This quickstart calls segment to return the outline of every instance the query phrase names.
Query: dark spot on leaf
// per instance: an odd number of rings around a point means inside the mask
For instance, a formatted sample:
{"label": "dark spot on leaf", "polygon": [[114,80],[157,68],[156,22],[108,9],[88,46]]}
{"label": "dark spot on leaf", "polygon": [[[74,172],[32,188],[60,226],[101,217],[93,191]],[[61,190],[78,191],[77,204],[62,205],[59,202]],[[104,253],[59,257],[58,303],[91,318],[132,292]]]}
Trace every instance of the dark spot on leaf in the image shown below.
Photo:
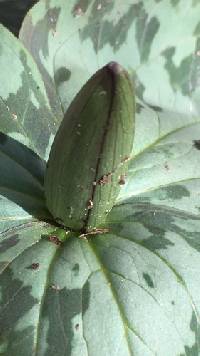
{"label": "dark spot on leaf", "polygon": [[175,301],[173,299],[171,302],[172,305],[175,305]]}
{"label": "dark spot on leaf", "polygon": [[27,269],[37,270],[39,267],[39,263],[35,262],[33,263],[29,266],[28,265]]}
{"label": "dark spot on leaf", "polygon": [[13,247],[21,240],[19,240],[19,236],[20,235],[16,234],[12,236],[3,240],[0,244],[0,253],[2,253]]}
{"label": "dark spot on leaf", "polygon": [[79,273],[79,264],[77,263],[73,266],[72,270],[74,271],[74,275],[78,275]]}
{"label": "dark spot on leaf", "polygon": [[150,288],[154,288],[154,284],[152,279],[151,276],[147,273],[143,273],[143,277],[147,284]]}
{"label": "dark spot on leaf", "polygon": [[76,15],[80,13],[78,12],[81,11],[77,9],[81,9],[83,15],[86,12],[89,6],[90,2],[90,0],[80,0],[78,1],[77,2],[73,8],[72,13],[74,16],[78,16]]}
{"label": "dark spot on leaf", "polygon": [[57,86],[61,85],[60,84],[69,80],[71,76],[71,71],[64,67],[60,67],[62,68],[59,68],[56,72],[54,76],[54,80]]}
{"label": "dark spot on leaf", "polygon": [[194,147],[198,150],[200,150],[200,140],[194,140],[193,143],[194,143]]}
{"label": "dark spot on leaf", "polygon": [[76,330],[80,329],[79,328],[79,324],[76,324],[75,327]]}

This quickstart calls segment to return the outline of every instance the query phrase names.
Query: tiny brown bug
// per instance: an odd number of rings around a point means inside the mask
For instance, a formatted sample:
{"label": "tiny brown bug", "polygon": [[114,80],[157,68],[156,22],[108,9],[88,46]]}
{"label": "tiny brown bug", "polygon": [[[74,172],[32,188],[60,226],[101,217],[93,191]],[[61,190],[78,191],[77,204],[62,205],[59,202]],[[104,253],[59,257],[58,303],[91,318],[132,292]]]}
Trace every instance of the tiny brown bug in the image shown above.
{"label": "tiny brown bug", "polygon": [[37,262],[32,263],[28,268],[27,266],[28,269],[37,270],[39,267],[39,263]]}
{"label": "tiny brown bug", "polygon": [[90,199],[88,202],[88,207],[87,205],[88,209],[92,209],[93,207],[93,201]]}
{"label": "tiny brown bug", "polygon": [[120,185],[124,185],[125,183],[125,175],[120,175],[118,183]]}
{"label": "tiny brown bug", "polygon": [[121,163],[122,163],[126,162],[130,160],[130,157],[129,156],[125,156],[121,161]]}
{"label": "tiny brown bug", "polygon": [[104,175],[98,180],[98,184],[100,185],[104,185],[107,184],[111,182],[111,179],[112,173],[109,173]]}
{"label": "tiny brown bug", "polygon": [[75,327],[76,330],[80,329],[79,328],[79,324],[76,324]]}
{"label": "tiny brown bug", "polygon": [[60,244],[61,246],[61,241],[59,239],[56,235],[50,235],[48,238],[49,241],[59,246]]}

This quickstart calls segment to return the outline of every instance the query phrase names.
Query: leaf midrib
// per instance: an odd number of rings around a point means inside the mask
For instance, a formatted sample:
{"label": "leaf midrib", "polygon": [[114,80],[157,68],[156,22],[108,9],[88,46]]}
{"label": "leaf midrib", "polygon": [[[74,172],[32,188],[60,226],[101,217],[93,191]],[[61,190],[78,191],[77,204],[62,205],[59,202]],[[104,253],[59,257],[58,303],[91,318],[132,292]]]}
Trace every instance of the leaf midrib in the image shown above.
{"label": "leaf midrib", "polygon": [[145,342],[141,336],[134,330],[128,325],[128,321],[126,320],[125,319],[123,315],[123,309],[117,298],[116,292],[115,291],[110,280],[109,273],[104,267],[99,255],[92,242],[88,241],[88,245],[92,251],[96,258],[100,266],[101,271],[103,274],[108,283],[108,285],[113,296],[113,298],[115,302],[119,312],[120,318],[121,319],[124,330],[124,336],[126,341],[130,356],[134,355],[133,354],[131,348],[131,347],[127,333],[127,329],[130,329],[140,340],[151,352],[153,352]]}

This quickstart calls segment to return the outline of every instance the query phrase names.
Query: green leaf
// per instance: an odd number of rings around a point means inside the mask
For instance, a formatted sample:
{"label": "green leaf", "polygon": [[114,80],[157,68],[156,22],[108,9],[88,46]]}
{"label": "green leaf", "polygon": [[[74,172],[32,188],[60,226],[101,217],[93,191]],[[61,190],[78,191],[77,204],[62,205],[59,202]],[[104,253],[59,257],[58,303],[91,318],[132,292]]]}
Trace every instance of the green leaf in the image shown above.
{"label": "green leaf", "polygon": [[[132,155],[130,161],[129,172],[126,180],[126,184],[121,191],[118,197],[118,204],[125,201],[130,200],[136,203],[149,202],[160,206],[164,205],[173,208],[182,210],[189,214],[199,215],[200,209],[200,202],[199,198],[200,190],[199,186],[200,182],[200,172],[199,168],[200,162],[200,148],[199,144],[200,132],[200,118],[195,118],[191,116],[186,116],[167,111],[156,111],[146,107],[140,106],[139,110],[136,116],[136,125],[134,145]],[[148,133],[151,132],[151,137]]]}
{"label": "green leaf", "polygon": [[44,84],[36,65],[30,55],[13,35],[1,25],[0,27],[0,65],[1,69],[0,74],[0,82],[2,83],[0,89],[0,131],[14,138],[23,143],[37,153],[43,158],[48,158],[49,149],[49,145],[56,130],[56,127],[61,117],[52,115],[49,105]]}
{"label": "green leaf", "polygon": [[199,1],[188,0],[186,5],[184,0],[139,1],[103,0],[71,0],[67,2],[63,0],[42,0],[31,9],[24,21],[20,34],[20,38],[33,55],[43,76],[50,100],[53,106],[53,94],[52,87],[55,82],[61,100],[64,112],[85,82],[95,71],[111,61],[115,60],[125,67],[135,79],[136,85],[136,94],[143,100],[151,105],[167,109],[174,112],[188,113],[192,116],[198,116],[200,111],[199,100],[199,72],[200,58],[199,54],[200,46],[199,36],[200,30],[199,14],[200,6]]}
{"label": "green leaf", "polygon": [[45,167],[45,163],[39,156],[47,159],[56,128],[55,122],[60,120],[52,115],[44,85],[36,65],[30,55],[15,37],[7,30],[2,26],[0,26],[0,64],[1,68],[0,75],[0,80],[2,84],[0,88],[0,165],[1,169],[0,182],[0,232],[30,220],[38,218],[47,218],[48,214],[45,204],[43,189],[43,180]]}
{"label": "green leaf", "polygon": [[[148,202],[133,203],[129,202],[114,208],[110,216],[110,228],[114,235],[96,242],[100,250],[103,264],[113,278],[118,297],[122,305],[123,311],[129,326],[137,332],[140,340],[152,350],[152,354],[187,355],[198,355],[200,348],[200,302],[198,294],[200,259],[200,245],[199,241],[200,225],[199,217],[176,209],[152,204]],[[143,353],[138,351],[139,355]]]}
{"label": "green leaf", "polygon": [[22,222],[36,218],[45,219],[49,217],[49,214],[46,208],[44,194],[43,185],[45,165],[45,162],[38,157],[35,153],[22,144],[8,136],[1,133],[0,136],[0,165],[1,169],[0,182],[0,232],[4,231],[12,226],[16,226],[22,223]]}
{"label": "green leaf", "polygon": [[[84,236],[90,241],[77,239],[69,234],[66,242],[57,244],[45,237],[49,233],[55,235],[55,228],[51,227],[45,230],[38,222],[29,223],[2,234],[0,247],[2,272],[1,277],[1,302],[0,325],[2,325],[1,350],[4,356],[18,355],[22,356],[41,355],[56,355],[61,356],[65,354],[90,355],[135,355],[189,355],[198,356],[200,345],[199,321],[200,317],[199,284],[200,252],[200,221],[198,211],[198,185],[194,173],[198,178],[199,157],[198,142],[199,124],[195,123],[174,132],[164,138],[169,138],[173,145],[157,142],[138,152],[136,169],[131,161],[130,175],[116,207],[112,211],[105,226],[110,232],[97,236]],[[163,169],[164,173],[160,178],[165,184],[161,189],[159,177]],[[181,173],[186,182],[177,183]],[[10,147],[7,140],[7,152]],[[148,192],[148,175],[150,191]]]}
{"label": "green leaf", "polygon": [[57,245],[45,239],[40,238],[53,231],[51,227],[42,223],[32,222],[10,230],[2,235],[0,239],[0,248],[1,254],[0,258],[1,288],[0,299],[1,303],[0,322],[1,335],[0,342],[0,354],[9,355],[33,355],[34,346],[37,339],[37,328],[40,311],[41,297],[48,286],[47,278],[49,271],[49,267],[58,249]]}
{"label": "green leaf", "polygon": [[41,0],[27,15],[21,31],[21,38],[36,60],[45,83],[52,109],[59,111],[55,99],[55,82],[64,112],[80,88],[95,71],[111,60],[119,61],[136,80],[137,109],[134,145],[125,186],[121,191],[116,205],[111,212],[104,227],[109,231],[98,235],[85,235],[80,239],[68,232],[66,242],[58,242],[57,235],[49,240],[48,233],[55,235],[55,227],[46,227],[36,222],[9,230],[1,236],[1,305],[0,324],[2,331],[0,352],[5,356],[88,355],[124,356],[133,355],[143,356],[156,355],[198,356],[200,351],[200,301],[199,297],[200,271],[199,165],[200,161],[199,82],[199,16],[200,2],[192,0],[186,2],[181,0],[126,2],[120,1],[72,0],[67,2],[63,0]]}
{"label": "green leaf", "polygon": [[200,223],[194,218],[187,218],[159,209],[154,215],[154,208],[133,207],[124,213],[122,209],[123,218],[115,220],[116,215],[114,211],[109,233],[93,237],[90,241],[78,239],[70,235],[66,242],[58,245],[46,238],[40,239],[42,233],[44,237],[52,232],[51,227],[43,227],[37,223],[19,228],[4,234],[0,245],[1,251],[1,308],[0,325],[2,325],[1,336],[1,350],[4,356],[19,355],[23,356],[40,355],[103,355],[156,355],[198,355],[200,338],[199,329],[199,315],[200,309],[198,293],[200,260],[199,253],[198,237],[200,232]]}

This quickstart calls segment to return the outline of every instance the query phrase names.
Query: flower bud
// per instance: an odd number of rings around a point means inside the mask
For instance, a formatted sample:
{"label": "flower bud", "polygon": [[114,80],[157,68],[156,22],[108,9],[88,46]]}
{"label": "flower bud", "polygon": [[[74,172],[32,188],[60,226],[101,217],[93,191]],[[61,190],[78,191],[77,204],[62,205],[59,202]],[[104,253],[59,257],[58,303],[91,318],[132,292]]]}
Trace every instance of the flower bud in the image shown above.
{"label": "flower bud", "polygon": [[132,149],[134,130],[134,120],[135,108],[133,87],[127,73],[119,64],[112,62],[95,73],[83,87],[73,101],[66,113],[54,140],[48,161],[45,179],[45,189],[47,205],[54,218],[62,225],[75,230],[88,230],[96,228],[104,222],[108,213],[114,205],[122,183],[122,177],[125,184],[128,161]]}

